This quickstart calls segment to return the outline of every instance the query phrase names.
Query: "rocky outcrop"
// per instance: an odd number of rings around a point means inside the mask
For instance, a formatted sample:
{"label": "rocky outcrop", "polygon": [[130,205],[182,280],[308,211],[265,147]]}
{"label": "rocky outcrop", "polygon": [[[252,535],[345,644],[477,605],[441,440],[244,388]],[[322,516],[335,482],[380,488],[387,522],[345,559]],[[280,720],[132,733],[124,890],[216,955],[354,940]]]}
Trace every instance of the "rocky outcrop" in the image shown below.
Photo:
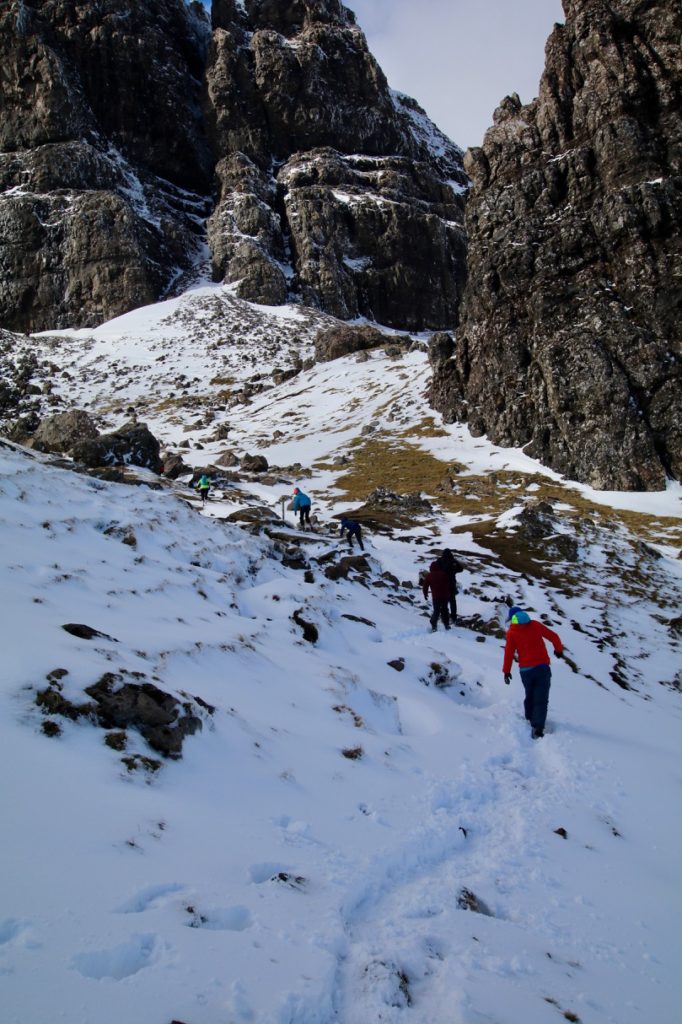
{"label": "rocky outcrop", "polygon": [[[89,720],[105,729],[123,730],[114,736],[110,733],[106,740],[107,744],[117,750],[126,750],[127,738],[125,730],[133,729],[145,739],[151,748],[169,759],[181,758],[184,739],[202,730],[204,718],[213,714],[215,709],[200,698],[181,693],[181,699],[160,689],[140,673],[106,673],[94,684],[84,690],[90,701],[74,702],[64,695],[61,680],[68,673],[62,669],[56,669],[47,676],[48,686],[36,693],[35,702],[45,715],[54,715],[74,721]],[[112,641],[111,637],[89,627],[74,624],[74,628],[66,630],[81,638],[97,637]],[[61,728],[42,728],[46,735],[59,735]],[[149,760],[142,757],[142,765],[156,770],[158,763],[144,763]],[[130,770],[138,766],[124,759]],[[126,679],[134,674],[133,683]]]}
{"label": "rocky outcrop", "polygon": [[207,240],[214,279],[233,284],[239,297],[271,305],[297,300],[347,320],[365,316],[407,330],[455,326],[464,272],[463,195],[466,185],[461,152],[438,131],[414,101],[391,92],[352,15],[338,0],[298,0],[285,4],[268,0],[214,0],[213,35],[203,5],[182,0],[51,0],[9,0],[0,14],[0,315],[0,325],[22,331],[93,325],[177,290],[206,258]]}
{"label": "rocky outcrop", "polygon": [[90,468],[111,465],[132,465],[149,469],[156,473],[160,473],[162,466],[160,455],[160,444],[145,424],[133,423],[124,425],[114,432],[100,435],[95,438],[81,440],[72,446],[70,452],[73,459]]}
{"label": "rocky outcrop", "polygon": [[681,290],[678,276],[682,180],[679,121],[682,14],[677,0],[564,0],[565,26],[556,26],[547,44],[545,68],[537,101],[523,107],[515,95],[502,103],[480,149],[468,152],[465,165],[474,183],[466,215],[469,238],[468,282],[456,347],[440,344],[430,350],[435,373],[431,399],[448,420],[466,420],[475,436],[485,433],[496,443],[519,446],[563,473],[601,488],[656,489],[664,487],[667,473],[679,478],[682,471],[682,415],[679,371]]}
{"label": "rocky outcrop", "polygon": [[31,438],[31,447],[39,451],[55,453],[69,453],[75,445],[81,442],[93,440],[98,437],[99,432],[91,416],[83,410],[72,409],[65,412],[52,415],[43,420]]}
{"label": "rocky outcrop", "polygon": [[9,0],[0,14],[0,288],[0,323],[11,329],[30,330],[78,325],[87,326],[158,298],[179,274],[193,265],[201,246],[201,215],[205,215],[212,165],[201,112],[202,78],[209,26],[201,4],[186,5],[183,0],[100,0],[56,0],[48,5],[34,0]]}
{"label": "rocky outcrop", "polygon": [[227,0],[213,2],[214,35],[206,74],[210,131],[217,157],[218,203],[208,225],[215,279],[234,283],[240,297],[275,305],[292,296],[345,320],[363,316],[407,330],[454,326],[464,274],[463,197],[466,183],[459,150],[441,134],[413,101],[391,92],[352,15],[338,0],[300,0],[284,5],[267,0],[254,0],[246,5]]}
{"label": "rocky outcrop", "polygon": [[[138,466],[160,473],[164,467],[160,457],[160,444],[145,424],[136,422],[123,425],[113,432],[100,434],[90,415],[83,410],[72,409],[44,418],[33,429],[21,435],[18,430],[16,440],[40,452],[65,454],[89,469],[110,466]],[[171,456],[167,476],[174,478],[172,471],[175,467]],[[182,461],[178,457],[179,466],[190,471],[189,467],[182,467]]]}
{"label": "rocky outcrop", "polygon": [[362,352],[389,344],[392,339],[381,331],[369,324],[340,324],[320,330],[315,338],[315,358],[317,362],[328,362],[353,353]]}

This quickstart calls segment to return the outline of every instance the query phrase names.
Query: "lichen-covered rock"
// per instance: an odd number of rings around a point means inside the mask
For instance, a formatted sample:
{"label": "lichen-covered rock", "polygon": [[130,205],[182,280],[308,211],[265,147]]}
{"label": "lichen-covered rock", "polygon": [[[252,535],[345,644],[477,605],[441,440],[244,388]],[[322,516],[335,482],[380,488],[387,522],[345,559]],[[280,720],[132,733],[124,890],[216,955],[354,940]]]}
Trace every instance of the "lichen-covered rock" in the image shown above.
{"label": "lichen-covered rock", "polygon": [[212,169],[200,105],[204,61],[210,27],[199,4],[186,5],[183,0],[109,0],[96,4],[80,0],[56,0],[48,5],[34,0],[10,0],[0,11],[0,193],[0,322],[10,328],[32,331],[56,327],[93,324],[158,298],[180,269],[190,268],[200,248],[198,218],[204,210]]}
{"label": "lichen-covered rock", "polygon": [[72,409],[48,417],[40,423],[32,438],[32,447],[43,452],[69,453],[78,442],[95,439],[99,436],[99,432],[91,416],[83,410]]}
{"label": "lichen-covered rock", "polygon": [[369,324],[338,324],[320,331],[315,339],[315,357],[317,362],[325,362],[334,360],[350,354],[381,347],[389,342],[389,337]]}
{"label": "lichen-covered rock", "polygon": [[98,723],[106,729],[134,727],[139,731],[153,749],[172,759],[180,758],[184,738],[202,729],[202,721],[193,711],[191,704],[184,707],[178,699],[148,682],[134,684],[122,682],[121,677],[112,673],[107,673],[95,684],[87,688],[85,692],[93,699]]}
{"label": "lichen-covered rock", "polygon": [[261,455],[245,454],[240,461],[240,468],[245,471],[258,474],[267,472],[269,465],[267,459]]}
{"label": "lichen-covered rock", "polygon": [[174,453],[165,452],[161,454],[162,471],[164,476],[168,479],[175,480],[182,475],[191,474],[193,469],[183,462],[181,455]]}
{"label": "lichen-covered rock", "polygon": [[237,466],[239,463],[239,459],[235,452],[231,450],[227,450],[222,452],[220,456],[215,459],[215,465],[219,467],[230,468]]}
{"label": "lichen-covered rock", "polygon": [[211,136],[218,156],[219,201],[208,225],[215,279],[233,283],[241,297],[276,305],[291,295],[346,320],[362,315],[406,330],[454,326],[464,275],[463,195],[466,185],[460,151],[435,128],[414,101],[392,94],[351,12],[336,0],[302,0],[286,5],[257,0],[243,7],[228,0],[212,4],[214,31],[207,72],[208,113]]}
{"label": "lichen-covered rock", "polygon": [[468,282],[454,357],[435,363],[432,401],[448,420],[467,420],[474,436],[485,433],[496,443],[518,446],[561,472],[600,488],[660,489],[669,473],[679,478],[682,471],[682,413],[680,379],[680,278],[676,277],[682,224],[682,177],[680,143],[682,9],[676,0],[615,0],[564,0],[565,26],[556,26],[547,44],[545,69],[537,101],[523,107],[516,96],[508,97],[497,110],[482,147],[468,152],[465,165],[474,183],[466,214],[469,239]]}
{"label": "lichen-covered rock", "polygon": [[160,444],[145,424],[135,423],[124,425],[114,432],[100,435],[93,439],[80,441],[71,447],[71,455],[77,461],[88,467],[94,467],[112,465],[132,465],[150,469],[157,473],[161,471]]}
{"label": "lichen-covered rock", "polygon": [[454,327],[464,276],[463,196],[467,185],[460,150],[439,132],[413,100],[391,92],[351,12],[336,0],[297,0],[286,5],[268,0],[216,0],[212,7],[213,34],[203,5],[182,0],[52,0],[8,0],[0,13],[0,323],[16,331],[93,325],[180,288],[210,249],[214,279],[232,284],[238,297],[275,306],[293,299],[349,320],[362,316],[407,329]]}

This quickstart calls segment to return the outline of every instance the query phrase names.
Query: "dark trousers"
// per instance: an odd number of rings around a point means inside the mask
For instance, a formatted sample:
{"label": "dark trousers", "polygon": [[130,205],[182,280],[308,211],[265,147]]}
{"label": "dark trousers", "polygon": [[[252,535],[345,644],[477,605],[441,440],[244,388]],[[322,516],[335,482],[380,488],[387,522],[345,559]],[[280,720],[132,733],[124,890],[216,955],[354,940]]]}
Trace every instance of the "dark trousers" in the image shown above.
{"label": "dark trousers", "polygon": [[544,730],[547,714],[551,677],[551,673],[549,665],[544,664],[520,671],[525,691],[524,708],[525,716],[535,730]]}
{"label": "dark trousers", "polygon": [[305,524],[310,525],[310,512],[311,506],[310,505],[306,506],[301,506],[299,510],[299,517],[300,527],[304,527]]}
{"label": "dark trousers", "polygon": [[354,538],[358,540],[359,546],[361,550],[364,550],[364,544],[363,542],[360,528],[348,530],[348,540],[351,551],[353,547],[353,542]]}
{"label": "dark trousers", "polygon": [[433,598],[433,612],[430,619],[431,626],[435,629],[440,617],[446,629],[450,628],[449,627],[448,599],[442,600]]}
{"label": "dark trousers", "polygon": [[206,501],[208,496],[209,490],[208,488],[201,488],[199,492],[203,503]]}

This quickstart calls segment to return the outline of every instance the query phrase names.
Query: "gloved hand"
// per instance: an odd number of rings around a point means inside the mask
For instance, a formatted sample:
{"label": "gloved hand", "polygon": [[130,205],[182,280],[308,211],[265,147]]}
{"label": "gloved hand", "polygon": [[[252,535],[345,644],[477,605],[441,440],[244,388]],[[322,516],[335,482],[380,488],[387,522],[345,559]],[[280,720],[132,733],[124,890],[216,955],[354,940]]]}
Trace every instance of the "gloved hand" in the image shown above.
{"label": "gloved hand", "polygon": [[563,648],[562,650],[556,651],[555,652],[555,656],[558,658],[563,658],[564,654]]}
{"label": "gloved hand", "polygon": [[506,673],[505,672],[504,677],[505,684],[509,685],[511,683],[512,677],[511,673]]}

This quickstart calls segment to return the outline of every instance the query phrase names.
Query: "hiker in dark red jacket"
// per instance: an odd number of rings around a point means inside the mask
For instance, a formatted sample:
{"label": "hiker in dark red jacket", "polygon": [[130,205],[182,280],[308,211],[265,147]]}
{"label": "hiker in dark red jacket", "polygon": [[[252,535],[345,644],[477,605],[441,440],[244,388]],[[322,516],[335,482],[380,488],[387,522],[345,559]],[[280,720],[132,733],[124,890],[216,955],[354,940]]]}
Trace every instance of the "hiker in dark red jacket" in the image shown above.
{"label": "hiker in dark red jacket", "polygon": [[422,580],[422,587],[424,598],[428,600],[428,591],[431,590],[433,607],[433,612],[430,618],[431,632],[436,632],[438,619],[441,618],[446,630],[450,629],[448,605],[450,598],[450,578],[439,560],[432,562],[429,571]]}
{"label": "hiker in dark red jacket", "polygon": [[456,625],[457,615],[457,601],[456,601],[458,589],[457,584],[457,574],[463,571],[464,567],[460,561],[456,558],[451,550],[446,548],[438,560],[448,576],[450,584],[449,607],[449,612],[451,623]]}
{"label": "hiker in dark red jacket", "polygon": [[514,606],[510,608],[507,620],[510,624],[507,633],[503,665],[504,680],[507,685],[511,682],[511,671],[513,659],[517,654],[521,677],[525,689],[524,713],[532,728],[532,738],[537,739],[544,735],[551,678],[550,658],[543,639],[548,639],[552,643],[556,657],[562,657],[563,645],[558,635],[539,621],[532,620],[528,614],[519,607]]}

